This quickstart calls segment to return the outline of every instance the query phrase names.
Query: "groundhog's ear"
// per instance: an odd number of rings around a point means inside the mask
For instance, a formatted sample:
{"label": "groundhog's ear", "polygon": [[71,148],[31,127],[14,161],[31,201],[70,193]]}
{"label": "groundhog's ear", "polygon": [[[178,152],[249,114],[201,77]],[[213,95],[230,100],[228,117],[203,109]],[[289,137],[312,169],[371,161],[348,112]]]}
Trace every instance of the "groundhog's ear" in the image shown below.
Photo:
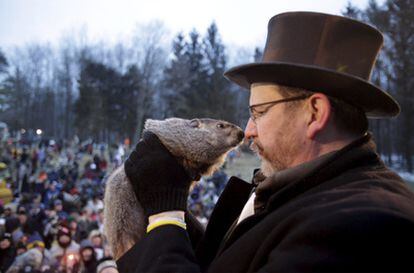
{"label": "groundhog's ear", "polygon": [[196,128],[200,127],[200,121],[197,119],[192,119],[194,120],[190,120],[189,125],[194,128]]}

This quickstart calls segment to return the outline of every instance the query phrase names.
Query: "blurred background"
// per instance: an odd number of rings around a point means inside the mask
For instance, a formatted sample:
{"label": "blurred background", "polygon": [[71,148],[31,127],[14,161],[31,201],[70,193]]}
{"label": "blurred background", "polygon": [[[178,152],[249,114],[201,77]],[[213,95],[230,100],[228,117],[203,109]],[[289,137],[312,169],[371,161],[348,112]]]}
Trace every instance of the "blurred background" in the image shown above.
{"label": "blurred background", "polygon": [[[34,270],[57,272],[95,272],[102,259],[110,260],[111,254],[102,235],[103,197],[105,178],[115,168],[121,164],[138,139],[147,118],[163,119],[172,116],[185,118],[206,117],[228,120],[244,128],[248,118],[248,92],[228,82],[222,75],[225,70],[236,65],[260,60],[266,37],[267,23],[270,17],[281,12],[302,10],[323,12],[353,17],[373,25],[384,33],[385,42],[372,76],[372,81],[390,93],[400,103],[402,111],[398,118],[387,120],[370,120],[370,127],[384,161],[403,176],[410,187],[414,188],[413,154],[414,106],[414,0],[357,0],[231,1],[154,0],[150,1],[46,0],[0,0],[0,235],[0,273],[8,269],[19,270],[27,264]],[[229,153],[225,166],[211,177],[203,177],[190,196],[189,201],[190,208],[205,225],[212,209],[229,176],[236,175],[250,181],[252,172],[260,163],[246,146]],[[40,249],[44,259],[36,263],[35,249]]]}

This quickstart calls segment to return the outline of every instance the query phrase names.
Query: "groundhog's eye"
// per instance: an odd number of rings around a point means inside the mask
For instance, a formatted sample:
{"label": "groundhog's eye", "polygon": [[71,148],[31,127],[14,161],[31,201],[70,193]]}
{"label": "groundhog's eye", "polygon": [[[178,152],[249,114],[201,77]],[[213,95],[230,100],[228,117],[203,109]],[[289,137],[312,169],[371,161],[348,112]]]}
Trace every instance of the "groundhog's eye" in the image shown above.
{"label": "groundhog's eye", "polygon": [[217,126],[217,128],[222,129],[224,128],[224,124],[223,123],[219,123],[215,126]]}
{"label": "groundhog's eye", "polygon": [[190,126],[194,128],[198,128],[199,126],[200,125],[198,120],[196,119],[194,119],[190,121]]}

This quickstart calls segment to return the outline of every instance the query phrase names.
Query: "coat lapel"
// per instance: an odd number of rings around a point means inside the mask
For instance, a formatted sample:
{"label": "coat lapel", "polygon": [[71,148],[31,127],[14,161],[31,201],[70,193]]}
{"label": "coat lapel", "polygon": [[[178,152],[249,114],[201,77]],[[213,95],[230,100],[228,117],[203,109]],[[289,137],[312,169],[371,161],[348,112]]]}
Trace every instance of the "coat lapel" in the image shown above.
{"label": "coat lapel", "polygon": [[196,256],[198,257],[200,265],[203,271],[210,263],[215,256],[222,240],[228,230],[240,214],[246,202],[247,201],[254,186],[252,184],[240,179],[236,177],[231,177],[228,182],[226,187],[220,196],[211,216],[203,238],[196,248]]}

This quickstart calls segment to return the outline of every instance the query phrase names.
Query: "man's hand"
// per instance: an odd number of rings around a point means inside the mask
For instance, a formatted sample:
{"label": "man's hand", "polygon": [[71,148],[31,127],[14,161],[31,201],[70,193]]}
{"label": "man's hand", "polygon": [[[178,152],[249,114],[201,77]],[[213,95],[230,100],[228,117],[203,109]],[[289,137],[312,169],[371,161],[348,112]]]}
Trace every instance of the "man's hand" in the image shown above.
{"label": "man's hand", "polygon": [[144,210],[147,216],[150,216],[161,212],[174,210],[185,211],[187,207],[187,201],[189,188],[191,183],[191,179],[183,168],[160,141],[156,135],[150,132],[145,132],[143,136],[125,162],[124,166],[125,172],[131,183],[137,198]]}

